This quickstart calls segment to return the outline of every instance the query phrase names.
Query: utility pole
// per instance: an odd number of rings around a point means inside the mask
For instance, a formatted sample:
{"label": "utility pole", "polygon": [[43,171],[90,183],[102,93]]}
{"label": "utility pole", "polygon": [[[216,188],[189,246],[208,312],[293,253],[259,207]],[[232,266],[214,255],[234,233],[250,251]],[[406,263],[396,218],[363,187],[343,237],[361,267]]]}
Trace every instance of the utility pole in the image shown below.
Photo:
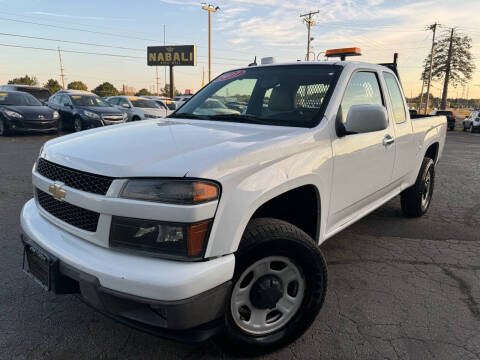
{"label": "utility pole", "polygon": [[58,48],[59,60],[61,77],[62,83],[62,88],[65,89],[65,82],[64,78],[65,78],[64,74],[64,70],[62,62],[61,51],[59,46]]}
{"label": "utility pole", "polygon": [[433,32],[432,42],[431,53],[430,65],[429,72],[427,87],[426,100],[424,114],[426,115],[429,102],[430,90],[431,81],[432,75],[433,62],[435,49],[435,40],[436,30],[439,25],[436,21],[434,24],[428,27],[428,30],[432,30]]}
{"label": "utility pole", "polygon": [[420,92],[419,103],[418,110],[420,111],[422,107],[423,99],[423,94],[425,83],[425,77],[422,81],[421,94]]}
{"label": "utility pole", "polygon": [[446,70],[445,75],[444,85],[442,94],[442,98],[440,108],[445,111],[447,101],[448,89],[449,80],[451,67],[453,44],[454,28],[452,28],[451,31],[449,47],[448,53]]}
{"label": "utility pole", "polygon": [[316,12],[310,12],[306,14],[300,15],[300,16],[306,24],[307,26],[307,51],[306,60],[309,61],[310,59],[310,52],[311,34],[311,26],[314,25],[314,21],[312,18],[312,16],[319,13],[319,11],[314,11]]}
{"label": "utility pole", "polygon": [[158,66],[155,66],[156,72],[156,95],[159,96],[159,79],[158,70]]}
{"label": "utility pole", "polygon": [[211,80],[211,74],[212,76],[211,67],[211,13],[213,12],[217,12],[220,8],[216,6],[210,4],[202,3],[201,5],[203,10],[209,11],[208,12],[208,77],[209,83]]}

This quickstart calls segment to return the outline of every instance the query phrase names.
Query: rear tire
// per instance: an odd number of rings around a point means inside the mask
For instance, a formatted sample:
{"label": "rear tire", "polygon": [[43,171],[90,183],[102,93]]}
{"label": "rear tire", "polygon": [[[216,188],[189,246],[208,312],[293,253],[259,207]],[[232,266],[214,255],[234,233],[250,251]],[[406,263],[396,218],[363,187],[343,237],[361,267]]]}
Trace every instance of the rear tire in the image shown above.
{"label": "rear tire", "polygon": [[325,298],[327,283],[327,268],[322,253],[311,237],[293,225],[284,221],[270,218],[260,218],[251,220],[243,236],[236,258],[236,263],[232,291],[225,315],[225,330],[217,340],[224,350],[235,355],[260,355],[274,350],[286,345],[299,337],[309,328],[321,308]]}
{"label": "rear tire", "polygon": [[401,193],[401,206],[404,214],[410,217],[420,217],[426,213],[430,205],[434,187],[434,177],[435,173],[434,168],[434,163],[432,159],[425,157],[416,180],[415,184]]}
{"label": "rear tire", "polygon": [[10,132],[4,120],[0,117],[0,136],[8,136]]}

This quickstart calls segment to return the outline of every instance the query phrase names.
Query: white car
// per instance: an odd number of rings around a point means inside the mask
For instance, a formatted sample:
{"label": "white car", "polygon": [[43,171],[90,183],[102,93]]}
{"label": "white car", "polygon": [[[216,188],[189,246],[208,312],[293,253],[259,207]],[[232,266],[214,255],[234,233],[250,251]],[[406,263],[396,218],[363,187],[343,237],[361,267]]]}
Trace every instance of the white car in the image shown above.
{"label": "white car", "polygon": [[190,99],[193,95],[177,95],[179,96],[175,96],[173,100],[176,102],[177,108],[177,109]]}
{"label": "white car", "polygon": [[[427,117],[411,120],[402,90],[394,71],[385,66],[359,62],[337,61],[316,63],[308,62],[254,66],[227,72],[211,82],[169,118],[96,129],[49,140],[42,148],[32,171],[34,198],[25,203],[20,217],[25,249],[25,268],[46,288],[58,293],[78,292],[87,303],[125,324],[167,337],[193,341],[203,341],[213,336],[231,353],[252,355],[274,350],[301,336],[309,327],[322,307],[327,287],[327,265],[318,245],[400,194],[402,211],[409,217],[421,217],[428,209],[432,198],[435,168],[444,148],[447,122],[444,116]],[[210,99],[222,100],[233,96],[248,104],[245,113],[219,113],[215,107],[196,115]]]}
{"label": "white car", "polygon": [[157,103],[164,111],[165,116],[167,116],[173,113],[176,109],[176,102],[170,99],[171,98],[152,96],[143,96]]}
{"label": "white car", "polygon": [[128,114],[128,121],[135,121],[154,118],[159,118],[164,117],[167,115],[165,110],[159,105],[155,102],[150,99],[144,97],[132,96],[113,96],[108,98],[107,102],[112,105],[124,111]]}
{"label": "white car", "polygon": [[480,132],[480,111],[472,111],[469,115],[468,117],[467,117],[462,121],[463,131],[467,131],[467,129],[470,133],[479,132]]}

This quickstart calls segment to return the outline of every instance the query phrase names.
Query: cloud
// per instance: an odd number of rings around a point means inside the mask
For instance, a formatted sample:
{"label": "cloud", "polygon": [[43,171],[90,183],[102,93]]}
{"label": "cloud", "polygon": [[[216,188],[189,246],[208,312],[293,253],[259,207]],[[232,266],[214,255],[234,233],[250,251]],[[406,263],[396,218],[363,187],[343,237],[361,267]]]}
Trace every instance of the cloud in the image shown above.
{"label": "cloud", "polygon": [[46,16],[77,19],[90,20],[97,20],[102,21],[106,20],[123,21],[132,21],[132,19],[126,18],[118,18],[106,17],[84,16],[73,15],[54,13],[38,11],[32,11],[30,12],[25,12],[25,14],[39,15]]}

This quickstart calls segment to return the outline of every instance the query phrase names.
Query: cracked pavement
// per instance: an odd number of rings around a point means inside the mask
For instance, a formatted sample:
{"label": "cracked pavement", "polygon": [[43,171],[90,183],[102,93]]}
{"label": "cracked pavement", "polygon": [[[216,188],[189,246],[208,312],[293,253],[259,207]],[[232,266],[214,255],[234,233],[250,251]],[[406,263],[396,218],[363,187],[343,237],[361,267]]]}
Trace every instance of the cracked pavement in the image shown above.
{"label": "cracked pavement", "polygon": [[[398,198],[394,199],[356,224],[327,241],[322,247],[329,266],[329,287],[324,307],[310,329],[295,343],[263,358],[275,359],[480,359],[480,192],[477,187],[480,176],[480,134],[468,134],[457,131],[448,133],[443,157],[437,167],[434,194],[429,212],[420,219],[407,219],[402,215]],[[83,359],[90,358],[113,359],[121,358],[202,359],[229,358],[212,342],[194,346],[176,343],[151,336],[118,324],[91,309],[73,295],[57,296],[45,292],[21,271],[22,247],[19,238],[19,214],[22,204],[32,196],[30,171],[41,144],[53,136],[16,136],[0,140],[0,359]]]}

